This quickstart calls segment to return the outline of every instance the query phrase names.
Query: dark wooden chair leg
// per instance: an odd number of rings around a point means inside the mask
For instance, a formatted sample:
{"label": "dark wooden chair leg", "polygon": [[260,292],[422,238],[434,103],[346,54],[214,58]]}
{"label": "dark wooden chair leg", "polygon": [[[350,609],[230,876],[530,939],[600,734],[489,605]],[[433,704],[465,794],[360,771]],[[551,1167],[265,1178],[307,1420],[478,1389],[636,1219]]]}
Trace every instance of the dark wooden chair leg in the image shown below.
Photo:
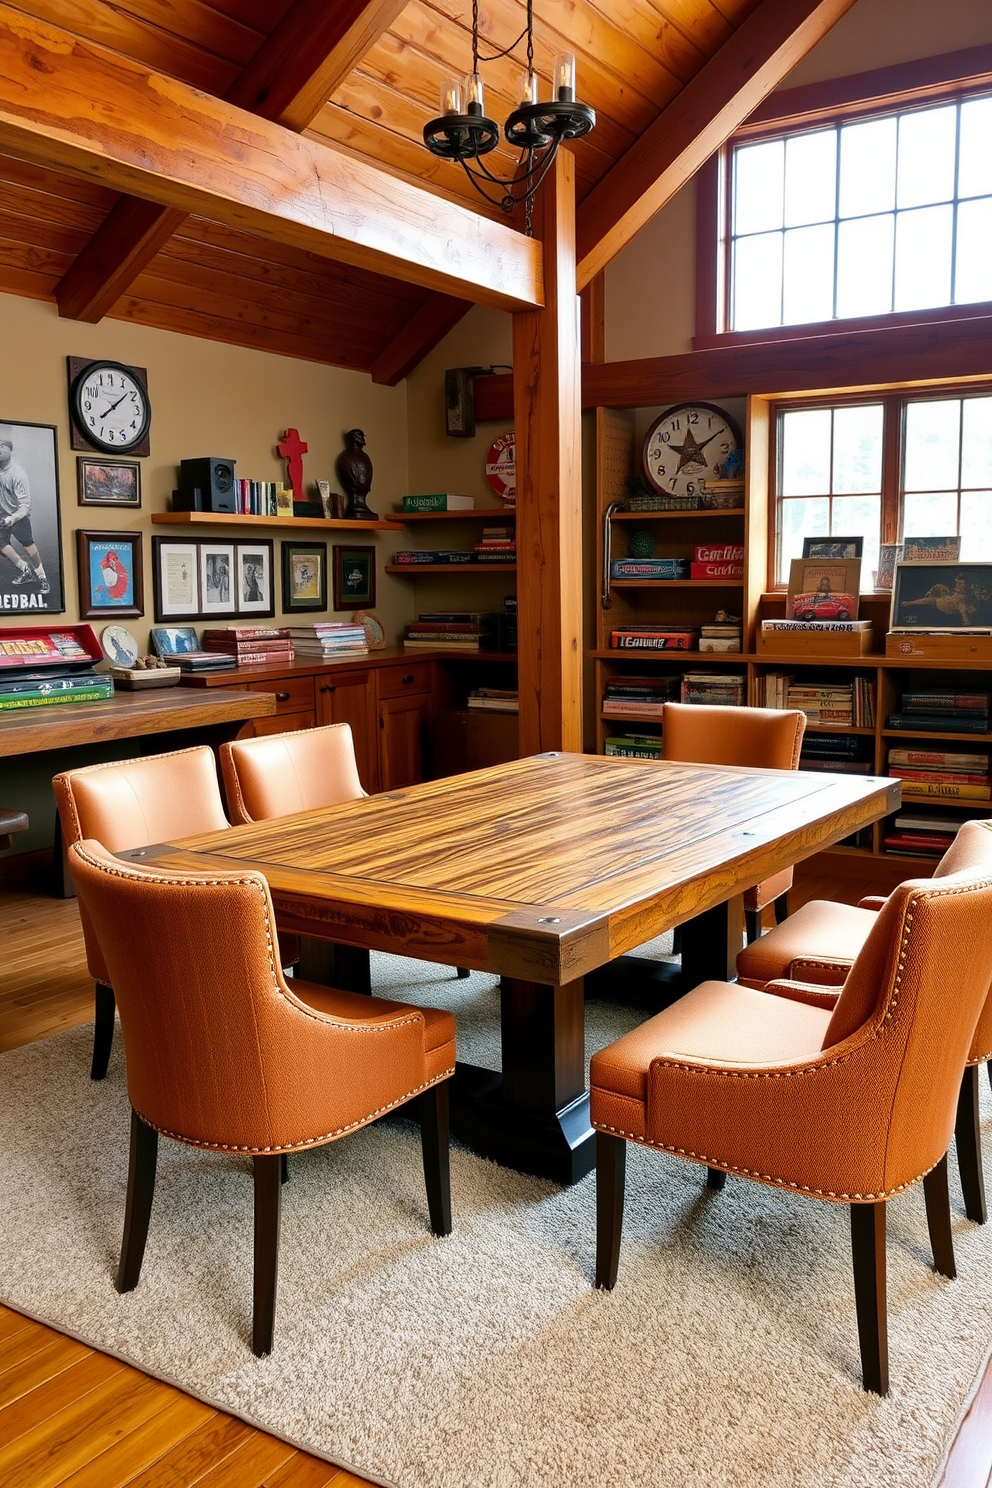
{"label": "dark wooden chair leg", "polygon": [[724,1170],[711,1167],[707,1169],[707,1188],[714,1190],[722,1190],[725,1186],[727,1175]]}
{"label": "dark wooden chair leg", "polygon": [[254,1241],[252,1349],[256,1356],[262,1357],[272,1352],[278,1265],[282,1173],[282,1158],[280,1154],[266,1154],[253,1157],[254,1197]]}
{"label": "dark wooden chair leg", "polygon": [[925,1178],[923,1182],[928,1228],[935,1268],[941,1274],[951,1279],[956,1278],[956,1271],[953,1248],[947,1174],[947,1154]]}
{"label": "dark wooden chair leg", "polygon": [[774,902],[774,912],[776,924],[782,924],[788,917],[789,913],[788,896],[788,891],[775,898]]}
{"label": "dark wooden chair leg", "polygon": [[116,1003],[112,988],[99,982],[95,982],[95,1015],[93,1053],[91,1067],[91,1080],[101,1080],[106,1077],[114,1036]]}
{"label": "dark wooden chair leg", "polygon": [[281,1156],[280,1175],[281,1182],[284,1186],[289,1180],[289,1175],[288,1156],[284,1152]]}
{"label": "dark wooden chair leg", "polygon": [[987,1212],[982,1159],[979,1107],[979,1066],[972,1065],[965,1068],[960,1089],[955,1129],[956,1147],[966,1214],[972,1221],[981,1224],[986,1222]]}
{"label": "dark wooden chair leg", "polygon": [[992,1085],[992,1060],[989,1060],[986,1065],[987,1072],[989,1077],[990,1085]]}
{"label": "dark wooden chair leg", "polygon": [[747,944],[751,944],[760,937],[762,930],[762,911],[745,909],[745,927]]}
{"label": "dark wooden chair leg", "polygon": [[449,1142],[449,1081],[445,1080],[425,1091],[419,1099],[423,1167],[431,1229],[436,1236],[450,1235],[452,1229],[450,1187]]}
{"label": "dark wooden chair leg", "polygon": [[852,1204],[851,1209],[851,1233],[855,1296],[864,1388],[883,1396],[887,1394],[889,1385],[886,1298],[886,1257],[885,1242],[886,1204],[882,1201],[872,1204]]}
{"label": "dark wooden chair leg", "polygon": [[596,1190],[597,1214],[596,1287],[612,1290],[617,1278],[620,1246],[622,1233],[625,1187],[626,1144],[625,1139],[596,1131]]}
{"label": "dark wooden chair leg", "polygon": [[120,1294],[134,1289],[138,1282],[146,1243],[156,1177],[158,1133],[144,1122],[132,1109],[129,1162],[125,1215],[121,1251],[115,1286]]}
{"label": "dark wooden chair leg", "polygon": [[456,967],[456,979],[467,979],[470,974],[469,968],[463,967]]}

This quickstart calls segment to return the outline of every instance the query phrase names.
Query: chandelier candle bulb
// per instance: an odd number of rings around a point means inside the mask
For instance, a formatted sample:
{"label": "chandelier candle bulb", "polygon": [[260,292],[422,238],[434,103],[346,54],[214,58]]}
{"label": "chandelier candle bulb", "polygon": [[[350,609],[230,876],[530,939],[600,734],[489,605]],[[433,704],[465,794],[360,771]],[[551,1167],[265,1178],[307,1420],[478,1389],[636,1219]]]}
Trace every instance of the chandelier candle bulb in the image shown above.
{"label": "chandelier candle bulb", "polygon": [[449,76],[442,80],[440,94],[440,111],[442,115],[460,115],[462,111],[462,80],[457,77]]}
{"label": "chandelier candle bulb", "polygon": [[469,113],[481,115],[484,113],[484,90],[481,76],[477,71],[469,74],[466,79],[465,90]]}
{"label": "chandelier candle bulb", "polygon": [[525,70],[520,73],[518,91],[519,104],[523,106],[530,105],[536,105],[538,101],[538,80],[537,73],[532,70]]}
{"label": "chandelier candle bulb", "polygon": [[556,55],[554,63],[553,75],[554,79],[554,98],[561,103],[570,103],[574,101],[576,94],[576,67],[574,55],[568,52],[561,52]]}

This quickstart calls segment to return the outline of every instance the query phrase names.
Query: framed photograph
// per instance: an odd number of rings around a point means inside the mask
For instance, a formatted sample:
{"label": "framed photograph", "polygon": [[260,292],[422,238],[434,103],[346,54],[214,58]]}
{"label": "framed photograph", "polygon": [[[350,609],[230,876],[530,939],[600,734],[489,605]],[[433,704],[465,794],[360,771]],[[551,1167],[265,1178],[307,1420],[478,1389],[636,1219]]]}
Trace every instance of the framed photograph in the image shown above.
{"label": "framed photograph", "polygon": [[153,650],[160,657],[167,657],[199,650],[199,644],[195,629],[190,626],[154,627],[150,630],[150,638]]}
{"label": "framed photograph", "polygon": [[856,618],[858,613],[861,562],[860,558],[832,561],[801,558],[792,560],[787,595],[787,618],[806,620],[844,620]]}
{"label": "framed photograph", "polygon": [[199,554],[200,614],[204,617],[228,617],[236,614],[235,544],[210,541],[201,541],[198,545]]}
{"label": "framed photograph", "polygon": [[61,550],[61,533],[56,426],[0,420],[0,615],[16,612],[21,616],[65,612]]}
{"label": "framed photograph", "polygon": [[238,614],[251,614],[270,616],[274,614],[273,569],[273,543],[270,539],[248,543],[236,543],[235,549],[236,602]]}
{"label": "framed photograph", "polygon": [[152,540],[155,619],[159,622],[182,618],[194,618],[200,614],[198,564],[198,544],[194,541],[154,536]]}
{"label": "framed photograph", "polygon": [[950,563],[940,560],[932,563],[900,563],[896,565],[893,586],[890,629],[894,631],[992,631],[992,563]]}
{"label": "framed photograph", "polygon": [[123,461],[81,456],[77,460],[78,504],[84,505],[141,508],[140,480],[140,467],[137,461]]}
{"label": "framed photograph", "polygon": [[863,536],[855,537],[803,537],[802,558],[850,560],[863,557]]}
{"label": "framed photograph", "polygon": [[114,615],[137,617],[144,614],[143,597],[142,545],[141,532],[100,532],[77,530],[77,554],[80,616],[85,619]]}
{"label": "framed photograph", "polygon": [[375,603],[376,578],[375,573],[375,548],[371,546],[356,546],[333,545],[333,610],[371,608]]}
{"label": "framed photograph", "polygon": [[875,589],[892,591],[895,563],[902,561],[903,555],[902,543],[880,544],[879,553],[878,568],[875,574]]}
{"label": "framed photograph", "polygon": [[960,555],[960,536],[929,536],[927,537],[905,537],[903,544],[902,560],[908,562],[958,562]]}
{"label": "framed photograph", "polygon": [[283,612],[323,611],[327,610],[327,543],[297,543],[284,541],[282,545]]}

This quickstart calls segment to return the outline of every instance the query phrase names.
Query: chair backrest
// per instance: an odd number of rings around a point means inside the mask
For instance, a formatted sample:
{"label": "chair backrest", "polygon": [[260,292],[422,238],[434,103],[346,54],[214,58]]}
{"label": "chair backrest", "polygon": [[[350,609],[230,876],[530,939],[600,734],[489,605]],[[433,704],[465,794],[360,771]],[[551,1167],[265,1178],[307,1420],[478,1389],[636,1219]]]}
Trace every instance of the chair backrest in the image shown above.
{"label": "chair backrest", "polygon": [[368,1086],[385,1072],[404,1097],[424,1082],[424,1015],[418,1010],[369,1000],[369,1016],[348,1021],[328,1019],[300,1001],[286,984],[278,964],[274,914],[267,883],[261,874],[170,872],[125,864],[86,840],[69,849],[70,864],[77,890],[105,954],[119,1010],[126,1054],[128,1093],[134,1110],[157,1129],[194,1144],[237,1150],[263,1150],[328,1139],[369,1119]]}
{"label": "chair backrest", "polygon": [[238,824],[270,819],[350,801],[367,795],[359,778],[351,729],[347,722],[306,730],[234,741],[221,746],[220,755],[225,791],[232,818]]}
{"label": "chair backrest", "polygon": [[798,710],[778,710],[758,708],[665,703],[662,715],[662,757],[667,760],[714,765],[733,765],[754,768],[797,769],[806,721],[805,714]]}
{"label": "chair backrest", "polygon": [[[965,871],[979,872],[992,871],[992,821],[974,819],[963,823],[950,847],[946,851],[934,871],[934,879]],[[992,1058],[992,986],[978,1020],[969,1055],[969,1063],[984,1062]]]}
{"label": "chair backrest", "polygon": [[[61,773],[52,779],[65,847],[87,838],[95,840],[111,853],[228,827],[213,753],[207,746],[201,746],[156,756],[94,765]],[[90,975],[97,981],[110,985],[109,972],[82,903],[80,909]]]}

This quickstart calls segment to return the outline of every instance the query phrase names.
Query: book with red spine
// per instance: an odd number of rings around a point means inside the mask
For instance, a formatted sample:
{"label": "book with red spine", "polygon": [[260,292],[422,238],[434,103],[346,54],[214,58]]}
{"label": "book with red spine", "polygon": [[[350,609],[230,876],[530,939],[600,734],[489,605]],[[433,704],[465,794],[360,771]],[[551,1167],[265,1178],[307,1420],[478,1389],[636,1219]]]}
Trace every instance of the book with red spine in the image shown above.
{"label": "book with red spine", "polygon": [[700,580],[728,579],[735,580],[743,578],[744,570],[742,562],[729,561],[719,562],[714,561],[704,562],[693,560],[690,565],[690,578]]}

